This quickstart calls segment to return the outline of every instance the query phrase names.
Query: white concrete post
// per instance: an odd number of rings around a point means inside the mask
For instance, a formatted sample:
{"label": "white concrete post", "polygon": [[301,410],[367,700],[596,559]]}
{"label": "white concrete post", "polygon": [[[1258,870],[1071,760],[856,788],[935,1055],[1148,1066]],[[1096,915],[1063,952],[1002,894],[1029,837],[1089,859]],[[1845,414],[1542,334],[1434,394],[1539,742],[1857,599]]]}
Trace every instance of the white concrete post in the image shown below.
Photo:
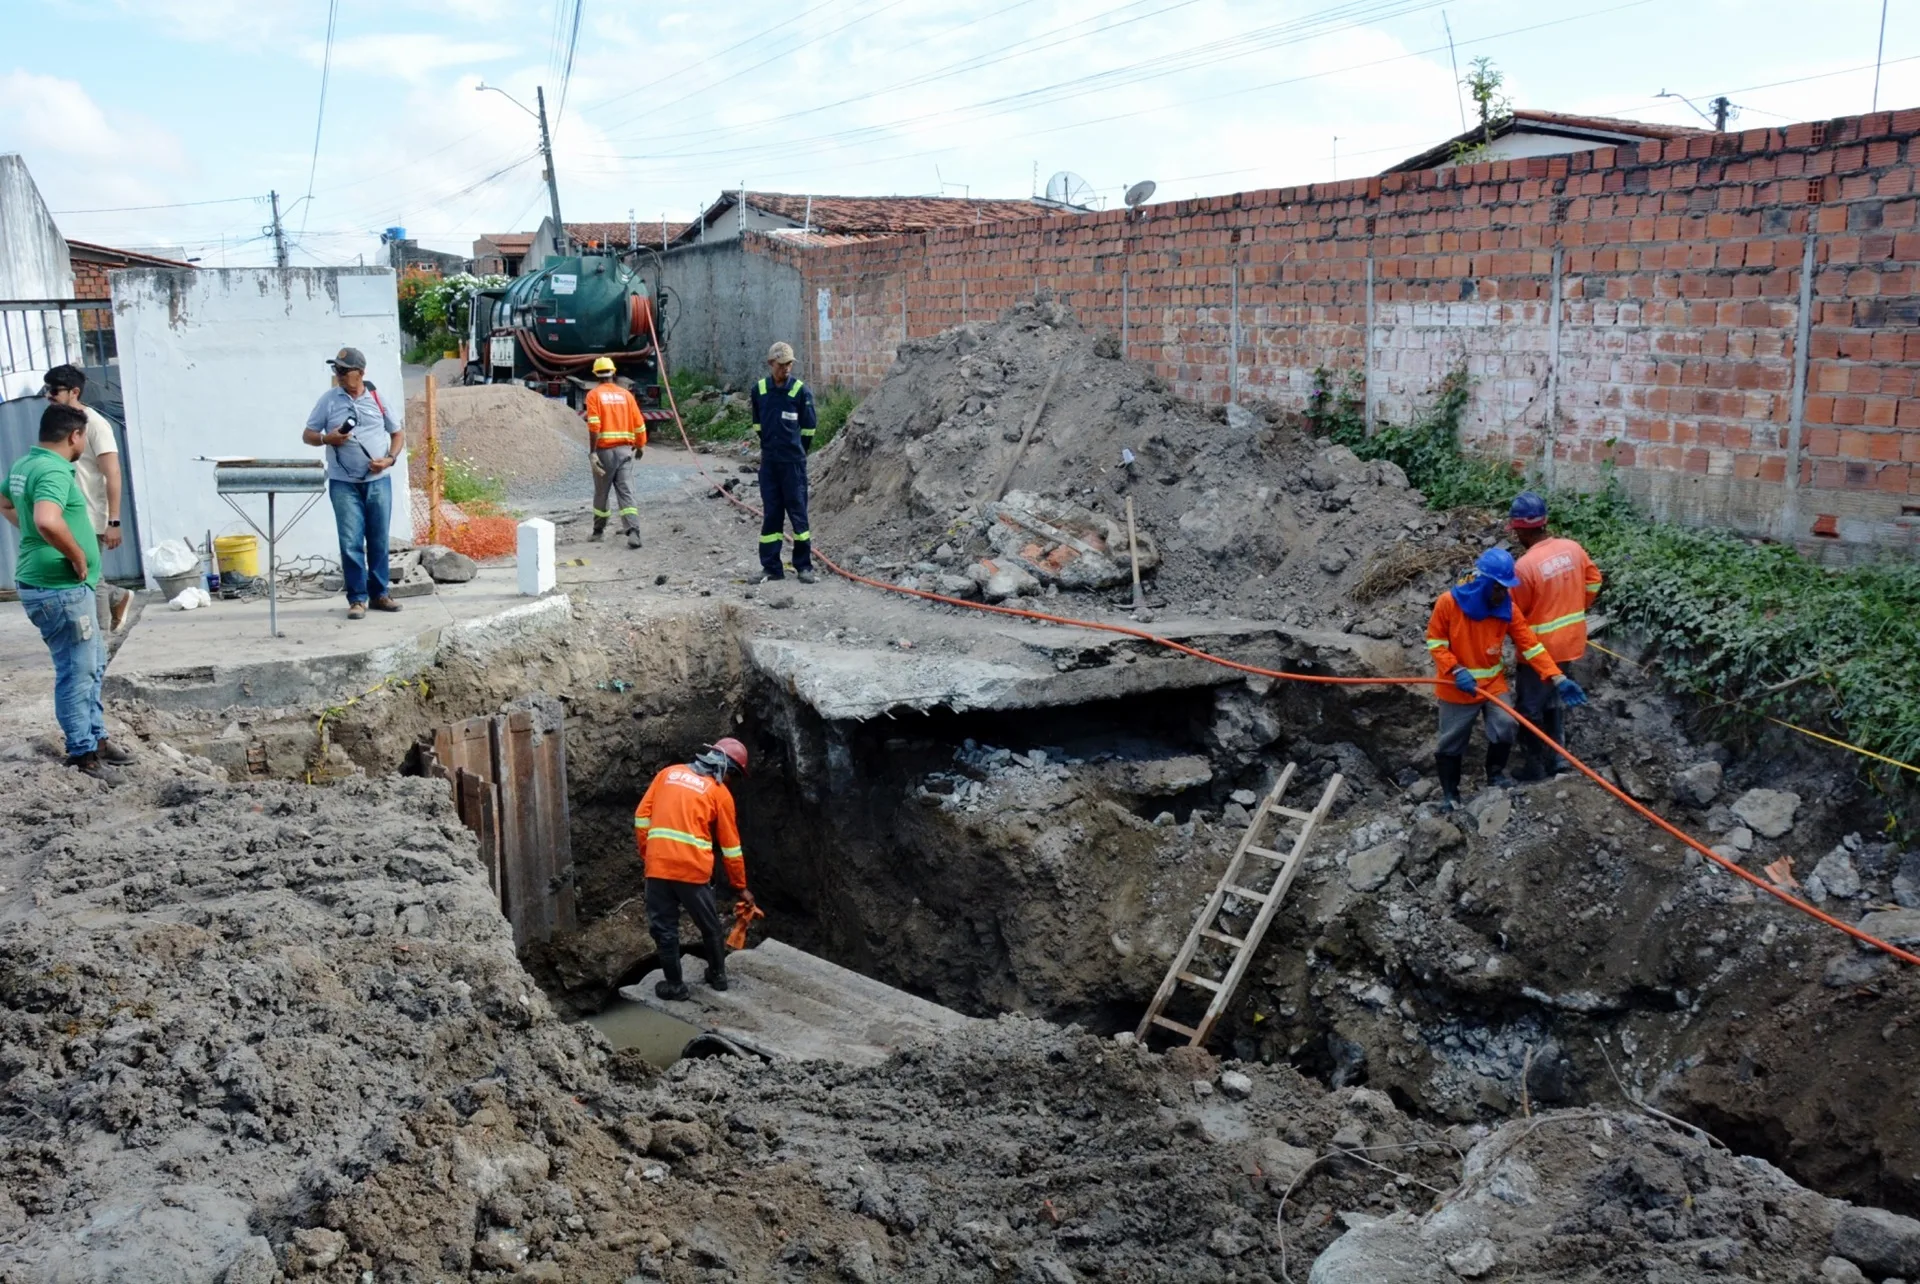
{"label": "white concrete post", "polygon": [[517,529],[516,567],[519,593],[526,596],[539,596],[557,587],[557,578],[554,524],[546,519],[534,518],[520,523]]}

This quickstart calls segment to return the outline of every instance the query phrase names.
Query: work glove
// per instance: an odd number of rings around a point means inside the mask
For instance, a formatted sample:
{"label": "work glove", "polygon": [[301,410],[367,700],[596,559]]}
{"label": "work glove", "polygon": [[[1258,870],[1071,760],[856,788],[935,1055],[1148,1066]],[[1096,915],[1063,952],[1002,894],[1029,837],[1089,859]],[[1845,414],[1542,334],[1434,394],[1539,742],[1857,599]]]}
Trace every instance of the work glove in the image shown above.
{"label": "work glove", "polygon": [[1458,667],[1453,674],[1453,680],[1458,689],[1463,693],[1470,696],[1477,695],[1477,682],[1471,673],[1464,667]]}
{"label": "work glove", "polygon": [[1570,678],[1562,676],[1555,683],[1563,704],[1568,708],[1585,706],[1589,701],[1582,688]]}
{"label": "work glove", "polygon": [[604,467],[599,458],[596,451],[590,454],[590,468],[594,476],[603,476],[605,472]]}

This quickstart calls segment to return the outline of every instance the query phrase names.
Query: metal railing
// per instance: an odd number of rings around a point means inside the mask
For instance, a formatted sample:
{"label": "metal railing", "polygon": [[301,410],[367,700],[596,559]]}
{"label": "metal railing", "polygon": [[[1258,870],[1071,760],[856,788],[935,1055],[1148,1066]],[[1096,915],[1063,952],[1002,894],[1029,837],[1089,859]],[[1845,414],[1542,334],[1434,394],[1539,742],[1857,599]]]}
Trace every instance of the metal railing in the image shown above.
{"label": "metal railing", "polygon": [[29,300],[0,302],[0,376],[42,372],[56,365],[69,364],[85,367],[105,366],[118,360],[110,301],[104,300]]}

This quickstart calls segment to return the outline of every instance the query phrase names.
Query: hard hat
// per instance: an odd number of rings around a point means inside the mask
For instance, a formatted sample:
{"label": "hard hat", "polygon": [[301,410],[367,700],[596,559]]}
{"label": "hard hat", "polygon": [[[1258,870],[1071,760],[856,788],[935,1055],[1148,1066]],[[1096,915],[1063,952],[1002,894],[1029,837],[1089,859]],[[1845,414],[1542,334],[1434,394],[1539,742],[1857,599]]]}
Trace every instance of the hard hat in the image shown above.
{"label": "hard hat", "polygon": [[593,361],[592,370],[596,376],[604,377],[613,375],[617,369],[615,363],[610,357],[602,356]]}
{"label": "hard hat", "polygon": [[768,352],[768,361],[776,363],[792,363],[795,359],[792,347],[783,341],[773,343]]}
{"label": "hard hat", "polygon": [[1534,491],[1521,492],[1513,501],[1510,511],[1510,527],[1514,529],[1533,529],[1543,527],[1547,520],[1547,505],[1543,498]]}
{"label": "hard hat", "polygon": [[748,769],[748,750],[740,740],[732,737],[724,737],[707,747],[726,756],[746,775]]}
{"label": "hard hat", "polygon": [[1519,583],[1513,556],[1502,548],[1491,548],[1482,553],[1476,561],[1475,570],[1479,575],[1509,588],[1515,587]]}

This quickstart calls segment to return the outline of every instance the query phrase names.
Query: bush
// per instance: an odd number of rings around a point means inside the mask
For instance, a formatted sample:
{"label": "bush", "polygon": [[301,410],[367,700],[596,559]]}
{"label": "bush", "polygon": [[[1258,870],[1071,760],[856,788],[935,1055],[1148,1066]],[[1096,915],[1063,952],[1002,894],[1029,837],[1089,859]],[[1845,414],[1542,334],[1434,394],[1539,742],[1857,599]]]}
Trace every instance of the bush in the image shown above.
{"label": "bush", "polygon": [[[753,427],[749,411],[741,404],[723,410],[720,399],[698,399],[700,394],[721,387],[712,376],[696,371],[676,370],[669,373],[669,383],[689,437],[696,442],[719,444],[741,441],[751,435]],[[816,432],[813,449],[820,450],[839,432],[858,404],[857,398],[845,389],[829,389],[816,395]]]}
{"label": "bush", "polygon": [[838,388],[828,390],[816,400],[816,410],[817,428],[814,445],[816,451],[825,447],[843,427],[859,404],[857,397],[849,390]]}
{"label": "bush", "polygon": [[[1790,548],[1719,531],[1655,522],[1635,512],[1611,477],[1599,492],[1546,491],[1555,529],[1581,541],[1607,576],[1600,606],[1611,618],[1652,645],[1665,682],[1699,697],[1708,715],[1736,726],[1774,717],[1805,724],[1906,763],[1920,757],[1920,573],[1920,566],[1892,561],[1832,571],[1811,563]],[[1410,426],[1384,428],[1370,438],[1327,372],[1318,371],[1307,420],[1363,458],[1395,461],[1434,508],[1483,507],[1502,513],[1527,482],[1512,467],[1467,455],[1458,444],[1458,424],[1470,387],[1463,369],[1444,378],[1433,404]],[[1899,778],[1898,769],[1868,768],[1869,777],[1887,793]]]}

